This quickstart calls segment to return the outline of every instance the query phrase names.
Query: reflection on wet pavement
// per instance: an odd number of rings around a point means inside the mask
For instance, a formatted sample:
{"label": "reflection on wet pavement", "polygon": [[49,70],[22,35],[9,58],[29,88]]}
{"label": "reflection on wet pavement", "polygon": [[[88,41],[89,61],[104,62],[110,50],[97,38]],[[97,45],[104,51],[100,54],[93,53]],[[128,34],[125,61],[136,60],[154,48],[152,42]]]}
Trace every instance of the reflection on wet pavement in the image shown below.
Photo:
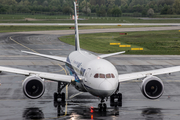
{"label": "reflection on wet pavement", "polygon": [[24,110],[23,117],[25,119],[40,119],[38,120],[43,119],[44,119],[44,113],[42,112],[43,111],[38,108],[27,108]]}
{"label": "reflection on wet pavement", "polygon": [[[98,108],[99,100],[95,97],[87,93],[84,93],[72,98],[67,100],[67,104],[58,104],[53,102],[53,94],[57,89],[57,83],[51,82],[46,81],[46,89],[44,94],[41,98],[36,100],[32,100],[27,98],[23,95],[22,86],[22,81],[26,77],[7,73],[1,73],[0,76],[0,120],[37,120],[67,119],[76,120],[83,119],[120,120],[159,120],[168,119],[179,120],[180,116],[180,103],[179,105],[180,97],[180,73],[174,73],[171,75],[163,75],[159,76],[164,83],[165,87],[165,91],[162,97],[157,100],[149,100],[144,97],[140,91],[139,86],[141,82],[137,81],[126,82],[121,84],[120,88],[120,92],[122,92],[123,98],[123,103],[122,107],[110,107],[109,100],[106,102],[107,106],[107,112],[99,112]],[[0,44],[0,49],[3,49],[5,51],[0,51],[1,56],[0,59],[1,64],[7,63],[6,66],[39,71],[48,72],[58,71],[58,73],[64,74],[56,64],[52,61],[48,60],[44,58],[25,55],[20,52],[20,51],[25,49],[21,47],[23,46],[16,45],[8,39],[10,35],[6,35],[0,34],[0,37],[2,44]],[[126,73],[135,72],[160,68],[169,67],[173,65],[179,64],[180,57],[178,56],[171,57],[165,56],[167,57],[159,56],[161,57],[153,56],[149,57],[137,56],[133,57],[129,56],[122,57],[116,56],[118,57],[107,58],[115,64],[119,74]],[[50,54],[62,56],[66,56],[75,48],[72,46],[70,46],[61,42],[56,38],[60,36],[50,35],[27,35],[15,35],[15,39],[20,39],[19,42],[23,42],[23,45],[26,45],[32,49],[44,48],[45,44],[48,50],[44,51],[45,50],[37,51],[46,54]],[[68,89],[69,97],[73,95],[78,93],[78,91],[70,85]],[[164,64],[156,65],[158,64],[152,65],[156,62]],[[141,62],[145,64],[143,65],[136,64]],[[53,50],[55,49],[62,49],[60,50]],[[6,56],[8,57],[1,57]]]}
{"label": "reflection on wet pavement", "polygon": [[156,120],[154,119],[163,120],[163,114],[161,113],[161,109],[157,108],[146,108],[142,110],[142,116],[146,117],[145,118],[145,120],[151,120],[149,119],[153,120],[152,119]]}

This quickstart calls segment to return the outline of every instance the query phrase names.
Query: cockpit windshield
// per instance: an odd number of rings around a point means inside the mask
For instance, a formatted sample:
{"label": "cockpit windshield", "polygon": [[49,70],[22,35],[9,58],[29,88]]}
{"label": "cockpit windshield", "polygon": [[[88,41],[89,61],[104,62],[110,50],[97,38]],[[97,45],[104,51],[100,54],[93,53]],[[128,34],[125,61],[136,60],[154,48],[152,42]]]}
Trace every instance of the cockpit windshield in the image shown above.
{"label": "cockpit windshield", "polygon": [[100,78],[105,78],[105,75],[104,74],[100,74]]}
{"label": "cockpit windshield", "polygon": [[113,73],[104,74],[100,73],[96,73],[94,76],[94,78],[115,78],[115,77]]}
{"label": "cockpit windshield", "polygon": [[95,73],[94,78],[98,78],[98,74],[96,74]]}

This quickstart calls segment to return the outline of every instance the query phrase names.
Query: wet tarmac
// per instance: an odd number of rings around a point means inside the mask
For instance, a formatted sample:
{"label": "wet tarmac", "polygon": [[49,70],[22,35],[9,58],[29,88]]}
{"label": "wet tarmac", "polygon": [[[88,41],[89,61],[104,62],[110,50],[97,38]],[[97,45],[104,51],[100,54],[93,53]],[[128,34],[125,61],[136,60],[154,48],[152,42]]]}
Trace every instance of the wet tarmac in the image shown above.
{"label": "wet tarmac", "polygon": [[[170,75],[163,75],[157,76],[161,78],[164,83],[165,87],[164,93],[162,97],[156,100],[150,100],[145,98],[142,94],[140,90],[141,80],[136,80],[122,83],[120,87],[120,91],[123,95],[123,102],[122,107],[110,107],[109,99],[106,103],[107,105],[107,112],[99,112],[98,107],[97,107],[100,101],[98,98],[93,96],[88,93],[80,93],[73,87],[71,85],[63,90],[64,92],[68,92],[68,98],[65,104],[63,105],[54,104],[53,99],[53,94],[57,89],[57,82],[46,81],[45,86],[46,87],[44,95],[39,99],[33,100],[29,99],[23,94],[22,87],[22,81],[27,77],[25,76],[2,72],[0,75],[0,120],[36,120],[34,119],[43,120],[66,119],[77,120],[81,119],[114,120],[129,120],[133,119],[142,120],[167,120],[171,119],[175,120],[179,120],[180,116],[180,73],[174,73]],[[4,34],[0,33],[0,65],[32,70],[48,72],[65,74],[65,73],[60,66],[64,67],[64,64],[62,63],[44,58],[26,54],[21,52],[21,50],[35,51],[46,54],[54,55],[67,56],[70,52],[74,50],[73,46],[65,44],[58,40],[59,35],[12,34]],[[116,67],[119,73],[119,74],[142,71],[155,69],[173,66],[180,64],[180,56],[153,56],[121,55],[113,57],[107,59],[117,66]],[[72,97],[76,94],[80,94],[78,96]]]}

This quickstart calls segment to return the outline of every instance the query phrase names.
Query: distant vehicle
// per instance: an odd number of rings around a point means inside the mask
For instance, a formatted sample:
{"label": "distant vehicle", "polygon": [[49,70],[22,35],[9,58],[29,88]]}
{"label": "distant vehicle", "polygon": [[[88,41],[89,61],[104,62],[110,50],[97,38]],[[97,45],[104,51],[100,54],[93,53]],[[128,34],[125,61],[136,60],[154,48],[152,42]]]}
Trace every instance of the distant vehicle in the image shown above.
{"label": "distant vehicle", "polygon": [[77,18],[76,8],[76,4],[74,1],[75,21],[75,51],[71,52],[67,57],[68,58],[63,57],[47,55],[36,53],[31,52],[23,51],[22,52],[52,59],[59,61],[64,62],[67,69],[70,75],[57,74],[35,71],[25,70],[7,67],[0,66],[0,71],[9,72],[28,76],[23,82],[23,92],[27,97],[32,99],[36,99],[42,96],[45,90],[44,80],[49,80],[58,82],[57,92],[54,93],[54,102],[65,102],[65,93],[61,92],[64,87],[69,84],[73,85],[77,90],[84,92],[88,92],[93,95],[98,97],[102,100],[98,106],[100,111],[106,111],[107,105],[106,107],[105,101],[110,96],[110,106],[122,106],[122,94],[118,93],[121,82],[128,81],[136,79],[143,78],[141,88],[141,90],[144,96],[150,99],[157,99],[162,95],[164,90],[164,86],[160,78],[153,75],[157,75],[169,73],[176,72],[180,71],[180,66],[166,68],[154,70],[124,74],[119,75],[114,65],[102,58],[104,58],[124,53],[124,51],[110,54],[103,54],[97,56],[85,51],[80,50],[79,38]]}

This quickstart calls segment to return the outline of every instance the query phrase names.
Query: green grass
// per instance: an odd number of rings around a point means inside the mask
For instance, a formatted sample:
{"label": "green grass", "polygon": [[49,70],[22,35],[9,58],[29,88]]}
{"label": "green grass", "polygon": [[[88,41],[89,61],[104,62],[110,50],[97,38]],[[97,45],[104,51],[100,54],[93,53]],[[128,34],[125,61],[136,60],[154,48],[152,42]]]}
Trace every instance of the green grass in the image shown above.
{"label": "green grass", "polygon": [[[7,14],[0,14],[0,23],[74,23],[74,20],[70,19],[70,16],[68,15],[39,15],[23,14],[25,15],[19,14],[11,14],[13,15]],[[82,23],[180,23],[180,20],[176,19],[166,20],[144,20],[140,19],[137,17],[94,17],[80,16],[80,18],[86,19],[84,20],[80,20],[77,22]],[[35,20],[28,20],[25,18],[30,18]]]}
{"label": "green grass", "polygon": [[0,14],[0,20],[6,20],[10,19],[8,20],[16,19],[14,20],[19,19],[19,20],[22,19],[28,18],[39,19],[66,19],[70,17],[69,15],[48,15],[38,14],[34,15],[30,14]]}
{"label": "green grass", "polygon": [[0,26],[0,30],[1,34],[3,32],[16,32],[31,31],[37,31],[52,30],[62,30],[69,29],[70,26]]}
{"label": "green grass", "polygon": [[180,18],[180,15],[177,14],[173,15],[175,14],[170,15],[166,14],[168,15],[162,15],[159,13],[160,14],[156,14],[156,15],[152,17],[157,18]]}
{"label": "green grass", "polygon": [[[70,30],[70,27],[75,27],[73,26],[16,26],[10,25],[12,26],[0,26],[0,33],[5,32],[15,32],[30,31],[38,31],[53,30]],[[79,29],[98,29],[113,28],[125,28],[140,27],[155,27],[155,26],[79,26]],[[161,26],[157,26],[156,27],[160,27]],[[163,27],[162,25],[161,27]]]}
{"label": "green grass", "polygon": [[[128,35],[119,35],[119,33],[107,33],[87,34],[81,34],[80,37],[80,44],[81,48],[92,51],[98,53],[110,53],[122,51],[126,50],[126,54],[138,54],[157,55],[180,55],[180,32],[177,30],[174,30],[170,31],[154,31],[134,32],[128,32]],[[116,45],[112,46],[113,45],[108,45],[112,42],[119,43],[126,45],[132,45],[130,46],[134,48],[140,47],[145,49],[142,51],[132,51],[131,48],[121,48]],[[62,41],[69,44],[74,45],[74,35],[69,35],[71,36],[65,36],[58,38]]]}

